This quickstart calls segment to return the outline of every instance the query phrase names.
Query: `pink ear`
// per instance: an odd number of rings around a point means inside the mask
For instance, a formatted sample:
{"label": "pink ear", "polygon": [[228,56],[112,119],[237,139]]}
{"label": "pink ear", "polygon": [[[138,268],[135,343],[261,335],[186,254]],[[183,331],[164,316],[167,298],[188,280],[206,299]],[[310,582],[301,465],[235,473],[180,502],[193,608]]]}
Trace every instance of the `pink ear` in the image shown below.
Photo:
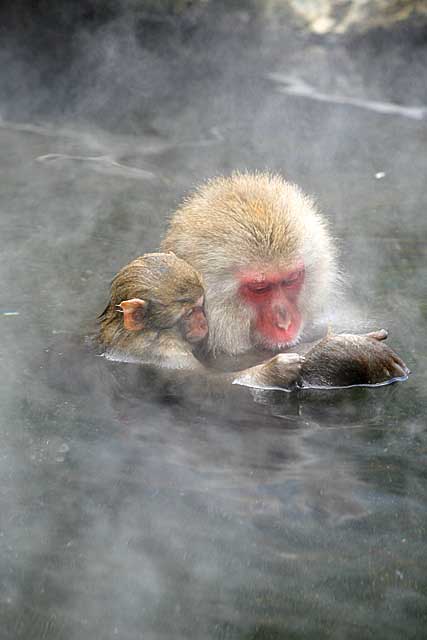
{"label": "pink ear", "polygon": [[144,327],[144,321],[143,312],[146,302],[141,299],[136,298],[123,301],[118,305],[123,312],[123,320],[125,329],[132,331],[142,330]]}

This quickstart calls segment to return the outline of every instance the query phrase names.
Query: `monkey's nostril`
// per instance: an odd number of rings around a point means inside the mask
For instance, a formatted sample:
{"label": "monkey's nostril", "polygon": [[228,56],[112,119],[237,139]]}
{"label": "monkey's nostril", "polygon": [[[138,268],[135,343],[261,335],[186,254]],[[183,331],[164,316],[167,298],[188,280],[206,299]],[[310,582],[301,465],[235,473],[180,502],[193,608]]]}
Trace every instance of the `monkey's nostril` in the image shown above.
{"label": "monkey's nostril", "polygon": [[290,318],[289,320],[285,322],[281,321],[277,322],[276,326],[280,329],[285,330],[285,331],[288,330],[291,323]]}
{"label": "monkey's nostril", "polygon": [[282,309],[278,309],[276,312],[276,321],[275,323],[278,328],[286,331],[289,327],[292,319],[290,315],[287,311]]}

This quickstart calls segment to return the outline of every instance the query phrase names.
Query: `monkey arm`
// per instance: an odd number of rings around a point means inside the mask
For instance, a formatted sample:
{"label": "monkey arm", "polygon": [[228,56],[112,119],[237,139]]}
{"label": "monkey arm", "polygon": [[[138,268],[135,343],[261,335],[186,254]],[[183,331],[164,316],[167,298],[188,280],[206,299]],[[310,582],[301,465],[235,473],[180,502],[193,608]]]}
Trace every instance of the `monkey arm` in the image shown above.
{"label": "monkey arm", "polygon": [[295,386],[300,376],[302,366],[304,361],[303,357],[295,353],[282,353],[275,356],[266,362],[232,374],[228,374],[232,379],[232,384],[260,388],[279,388],[288,389]]}
{"label": "monkey arm", "polygon": [[279,354],[260,364],[236,371],[220,371],[212,369],[206,366],[195,357],[187,353],[185,359],[176,359],[176,353],[171,349],[167,360],[161,362],[140,362],[144,365],[157,364],[162,376],[169,382],[179,386],[190,384],[205,392],[213,392],[224,391],[232,385],[238,385],[256,388],[277,389],[289,389],[294,387],[299,379],[303,358],[297,354]]}
{"label": "monkey arm", "polygon": [[123,349],[115,352],[110,350],[104,354],[108,360],[127,362],[141,365],[145,368],[155,367],[166,382],[180,386],[190,384],[205,392],[207,388],[212,392],[223,391],[228,387],[233,384],[258,388],[289,388],[295,385],[299,377],[303,358],[299,355],[293,353],[276,355],[261,363],[254,366],[247,365],[233,371],[223,371],[213,368],[196,357],[188,344],[173,331],[163,331],[160,335],[156,335],[149,338],[145,335],[143,345],[139,351],[127,352]]}
{"label": "monkey arm", "polygon": [[233,384],[259,388],[282,388],[287,389],[295,387],[339,387],[386,384],[393,381],[406,379],[411,372],[402,359],[389,347],[383,342],[388,336],[387,331],[381,330],[361,335],[352,334],[328,335],[317,342],[304,345],[301,353],[282,353],[260,364],[229,374],[220,374]]}

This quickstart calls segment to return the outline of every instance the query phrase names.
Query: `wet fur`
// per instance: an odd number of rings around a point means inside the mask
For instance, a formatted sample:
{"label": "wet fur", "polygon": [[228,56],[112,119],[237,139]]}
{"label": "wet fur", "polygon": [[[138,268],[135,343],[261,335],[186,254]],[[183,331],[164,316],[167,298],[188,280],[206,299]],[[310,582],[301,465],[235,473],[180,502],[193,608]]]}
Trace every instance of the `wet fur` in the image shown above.
{"label": "wet fur", "polygon": [[[179,319],[203,294],[202,282],[197,272],[186,263],[171,253],[167,254],[147,254],[134,260],[123,268],[114,278],[111,287],[110,301],[100,318],[99,342],[105,349],[105,354],[109,359],[133,362],[142,362],[168,368],[196,368],[200,365],[193,355],[191,345],[184,340],[177,326]],[[136,332],[125,329],[123,322],[123,315],[117,307],[121,302],[133,298],[140,298],[146,302],[144,329]]]}
{"label": "wet fur", "polygon": [[357,385],[371,385],[384,383],[394,378],[407,376],[410,371],[393,350],[381,341],[387,336],[387,332],[378,332],[379,338],[371,337],[375,334],[360,335],[344,334],[326,337],[313,346],[306,354],[300,373],[299,385],[303,387],[343,387]]}
{"label": "wet fur", "polygon": [[[173,216],[162,245],[163,251],[173,251],[197,269],[203,278],[206,297],[206,312],[210,330],[209,339],[209,350],[235,355],[247,352],[253,345],[254,339],[251,332],[253,313],[238,297],[237,273],[248,268],[263,270],[266,266],[286,270],[302,258],[305,265],[305,281],[299,299],[299,307],[307,324],[321,311],[337,280],[336,253],[325,219],[318,213],[314,204],[297,186],[286,182],[281,176],[262,173],[235,173],[230,177],[211,180],[189,197]],[[259,344],[270,349],[270,344]]]}

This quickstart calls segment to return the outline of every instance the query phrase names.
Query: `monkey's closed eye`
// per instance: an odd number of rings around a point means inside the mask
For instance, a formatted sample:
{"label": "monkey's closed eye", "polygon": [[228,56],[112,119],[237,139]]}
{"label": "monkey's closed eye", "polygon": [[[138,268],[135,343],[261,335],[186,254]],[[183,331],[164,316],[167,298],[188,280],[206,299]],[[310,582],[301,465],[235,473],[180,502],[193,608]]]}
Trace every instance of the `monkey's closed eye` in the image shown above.
{"label": "monkey's closed eye", "polygon": [[247,285],[248,290],[252,293],[259,295],[265,294],[271,291],[272,287],[270,284],[260,283],[253,283]]}
{"label": "monkey's closed eye", "polygon": [[304,273],[304,271],[300,270],[301,271],[296,271],[290,274],[285,278],[287,279],[282,280],[281,285],[287,287],[291,286],[296,283],[300,281]]}
{"label": "monkey's closed eye", "polygon": [[169,305],[161,301],[154,297],[151,297],[148,301],[149,304],[154,305],[161,308],[165,308]]}

